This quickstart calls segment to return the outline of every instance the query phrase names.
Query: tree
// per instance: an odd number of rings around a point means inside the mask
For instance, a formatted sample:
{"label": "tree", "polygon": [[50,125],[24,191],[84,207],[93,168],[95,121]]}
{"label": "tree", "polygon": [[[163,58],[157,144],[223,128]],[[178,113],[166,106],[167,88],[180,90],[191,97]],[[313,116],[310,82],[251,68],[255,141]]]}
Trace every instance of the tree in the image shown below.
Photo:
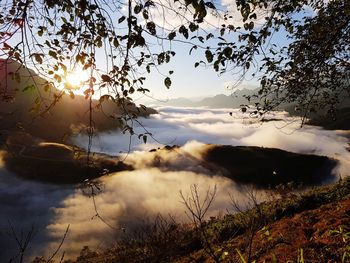
{"label": "tree", "polygon": [[[91,77],[87,82],[89,87],[84,94],[88,97],[95,93],[97,89],[105,88],[117,98],[103,97],[103,99],[119,99],[123,97],[129,99],[129,95],[135,92],[148,92],[142,86],[144,79],[143,74],[164,63],[168,63],[176,53],[162,43],[160,52],[151,47],[152,39],[172,42],[177,34],[172,28],[159,27],[156,23],[155,10],[163,12],[172,7],[165,6],[161,1],[105,1],[101,0],[91,1],[86,0],[72,1],[68,0],[51,1],[16,0],[1,2],[2,12],[0,16],[0,43],[3,47],[0,56],[7,60],[12,59],[34,68],[54,85],[63,83],[67,91],[73,88],[65,80],[69,71],[79,66],[84,70],[91,70]],[[184,24],[176,28],[187,40],[190,34]],[[192,22],[184,21],[192,31],[197,31],[200,21]],[[181,14],[172,9],[181,19],[186,19],[186,4],[178,4],[185,9]],[[163,82],[168,89],[171,85],[171,81],[169,77],[173,72],[169,72]],[[197,13],[193,16],[201,20],[204,15]],[[101,68],[101,60],[106,65]],[[203,4],[201,11],[206,12]]]}
{"label": "tree", "polygon": [[[86,98],[90,103],[90,114],[89,131],[93,132],[94,123],[91,114],[94,106],[92,102],[93,95],[102,91],[99,99],[100,103],[112,101],[125,111],[116,121],[123,123],[124,131],[134,134],[132,126],[135,116],[128,111],[128,104],[132,102],[131,95],[137,92],[145,94],[148,90],[143,87],[146,73],[157,70],[158,66],[169,62],[176,53],[171,48],[171,44],[175,39],[177,34],[182,35],[180,41],[188,43],[189,31],[196,31],[206,13],[206,7],[214,8],[214,6],[201,4],[192,15],[187,3],[176,3],[176,8],[160,1],[140,0],[141,1],[67,0],[52,1],[48,0],[37,1],[31,0],[8,0],[0,2],[0,44],[1,48],[0,55],[1,62],[6,65],[14,61],[18,62],[26,68],[33,81],[30,86],[24,87],[22,91],[36,90],[35,111],[41,114],[49,111],[67,94],[74,98],[74,87],[65,79],[70,72],[78,68],[89,72],[89,76],[83,84],[86,88],[84,92]],[[20,82],[23,70],[19,68],[7,73],[7,65],[5,79],[0,86],[0,94],[3,101],[11,101],[17,91],[9,90],[7,79],[9,75],[13,80]],[[182,21],[181,25],[176,25],[168,28],[160,26],[156,23],[160,13],[170,12]],[[170,71],[163,75],[165,88],[170,88],[171,83],[170,75],[174,72]],[[46,83],[36,83],[35,78],[36,73],[48,80]],[[147,141],[147,134],[139,134],[139,138]],[[188,14],[194,16],[192,20],[188,19]],[[55,87],[64,87],[63,92]]]}
{"label": "tree", "polygon": [[[70,70],[79,67],[90,72],[90,77],[86,82],[86,98],[90,98],[100,89],[110,92],[102,96],[99,100],[130,101],[130,95],[136,92],[147,93],[143,86],[145,74],[155,70],[160,65],[169,62],[176,54],[172,47],[173,41],[189,44],[190,53],[197,49],[202,50],[205,60],[195,62],[195,67],[203,64],[211,66],[220,73],[231,72],[236,73],[237,84],[248,74],[259,78],[261,86],[259,95],[263,102],[259,109],[259,113],[270,110],[283,103],[296,103],[304,114],[321,108],[333,112],[340,98],[349,95],[349,69],[350,3],[346,0],[323,1],[319,0],[295,0],[291,1],[271,0],[247,0],[223,1],[185,0],[152,0],[125,1],[83,0],[73,1],[69,0],[51,1],[16,0],[1,2],[0,31],[1,58],[12,59],[33,67],[49,80],[50,86],[62,83],[69,94],[72,87],[64,80]],[[170,89],[172,70],[164,75],[164,85]],[[174,21],[166,21],[169,14]],[[56,99],[60,98],[63,94],[57,94]],[[101,67],[101,60],[107,65]],[[216,23],[209,23],[214,18]],[[212,24],[221,23],[219,27]]]}
{"label": "tree", "polygon": [[[243,78],[253,64],[259,70],[253,74],[259,75],[260,87],[259,95],[264,101],[259,113],[273,109],[284,103],[294,103],[305,117],[310,113],[321,109],[329,113],[333,114],[337,105],[343,98],[350,98],[350,2],[345,0],[324,1],[316,0],[271,1],[261,0],[243,0],[235,2],[243,18],[243,29],[229,25],[223,25],[220,31],[231,30],[239,34],[237,43],[223,39],[214,53],[207,56],[208,61],[213,61],[213,66],[216,71],[226,72],[228,64],[233,64],[235,68],[241,68]],[[257,25],[258,21],[263,24]]]}

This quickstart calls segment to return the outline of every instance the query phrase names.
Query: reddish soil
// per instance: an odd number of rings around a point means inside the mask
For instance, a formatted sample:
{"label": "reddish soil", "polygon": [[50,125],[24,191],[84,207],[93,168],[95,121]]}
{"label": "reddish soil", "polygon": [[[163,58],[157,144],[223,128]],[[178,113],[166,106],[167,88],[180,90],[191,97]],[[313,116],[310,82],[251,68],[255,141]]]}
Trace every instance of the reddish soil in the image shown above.
{"label": "reddish soil", "polygon": [[[342,262],[342,257],[347,254],[343,262],[350,262],[350,198],[341,202],[337,202],[324,205],[317,209],[305,211],[290,217],[283,218],[267,226],[254,235],[252,248],[252,257],[251,261],[262,262]],[[228,254],[224,261],[231,262],[238,259],[237,247],[240,251],[246,260],[247,259],[248,249],[248,239],[246,233],[228,241],[225,245],[227,249]],[[301,261],[301,253],[304,261]]]}
{"label": "reddish soil", "polygon": [[[306,211],[295,215],[291,217],[286,217],[266,226],[266,227],[255,234],[252,247],[252,256],[249,262],[298,262],[315,262],[319,263],[326,262],[342,262],[346,263],[350,262],[350,198],[343,201],[324,205],[317,209]],[[245,263],[239,256],[237,250],[238,249],[246,261],[248,256],[248,241],[249,235],[246,233],[223,243],[220,249],[226,256],[219,262],[230,262]],[[216,262],[202,250],[181,258],[176,262]]]}
{"label": "reddish soil", "polygon": [[[268,262],[272,261],[273,254],[280,262],[287,262],[289,259],[295,261],[301,253],[300,249],[303,249],[303,255],[305,262],[342,262],[342,258],[345,252],[350,253],[349,249],[350,233],[350,199],[337,203],[331,203],[314,210],[305,211],[290,218],[284,218],[268,226],[269,232],[269,236],[260,232],[257,236],[257,240],[255,247],[255,251],[262,251],[258,257],[260,262],[265,260]],[[350,257],[346,260],[343,262],[350,262]]]}

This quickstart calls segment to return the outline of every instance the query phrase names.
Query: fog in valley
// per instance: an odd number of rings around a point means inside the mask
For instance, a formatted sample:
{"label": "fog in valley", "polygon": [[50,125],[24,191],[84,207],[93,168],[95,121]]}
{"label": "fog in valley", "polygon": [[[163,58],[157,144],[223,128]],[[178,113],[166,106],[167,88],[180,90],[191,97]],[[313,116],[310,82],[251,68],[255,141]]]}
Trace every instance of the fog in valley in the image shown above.
{"label": "fog in valley", "polygon": [[[0,190],[1,208],[0,227],[8,230],[0,233],[0,260],[8,260],[18,252],[11,226],[17,234],[27,233],[33,225],[36,234],[31,242],[28,257],[43,255],[50,256],[57,248],[69,224],[69,231],[61,249],[65,253],[65,258],[75,257],[85,245],[97,250],[111,244],[117,239],[136,230],[146,219],[150,220],[160,213],[164,216],[171,214],[180,222],[188,222],[180,196],[180,190],[187,196],[191,185],[196,184],[202,196],[210,189],[217,187],[217,195],[207,216],[220,216],[231,210],[229,193],[243,205],[247,202],[246,187],[209,169],[201,163],[203,152],[212,144],[257,146],[278,148],[297,153],[309,153],[327,156],[338,160],[339,164],[333,172],[335,181],[340,176],[347,176],[350,166],[350,153],[346,150],[349,135],[348,131],[330,131],[314,126],[305,126],[300,129],[300,119],[288,116],[285,112],[270,113],[266,118],[274,120],[267,122],[263,122],[237,110],[222,109],[157,107],[159,113],[139,120],[142,125],[135,123],[135,133],[150,133],[146,145],[142,139],[115,131],[100,133],[93,138],[92,151],[115,155],[121,155],[125,162],[134,166],[135,171],[125,171],[106,175],[100,179],[99,191],[93,200],[89,187],[83,191],[79,186],[67,185],[55,185],[23,180],[5,169],[0,157]],[[87,149],[88,138],[82,134],[71,138],[71,143]],[[177,145],[181,147],[162,155],[150,150],[164,147],[164,145]],[[261,201],[269,197],[261,188],[257,194]],[[97,211],[104,221],[96,216]]]}

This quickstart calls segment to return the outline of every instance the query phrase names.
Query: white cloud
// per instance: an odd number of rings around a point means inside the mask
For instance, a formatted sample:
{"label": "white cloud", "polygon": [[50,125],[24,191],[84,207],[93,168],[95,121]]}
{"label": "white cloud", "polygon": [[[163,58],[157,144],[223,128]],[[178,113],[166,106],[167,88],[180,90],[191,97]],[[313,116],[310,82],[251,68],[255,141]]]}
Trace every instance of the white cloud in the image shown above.
{"label": "white cloud", "polygon": [[[155,139],[164,144],[169,144],[184,145],[189,141],[194,140],[203,143],[210,143],[236,145],[254,145],[268,147],[274,147],[299,153],[312,153],[330,156],[336,158],[340,155],[350,158],[350,153],[346,150],[347,140],[346,135],[341,131],[329,131],[313,126],[306,125],[300,129],[300,119],[289,117],[286,112],[272,112],[265,118],[272,118],[278,120],[269,122],[262,123],[246,114],[242,113],[236,109],[181,108],[171,107],[158,107],[159,114],[154,115],[149,118],[141,120],[142,124],[150,131]],[[94,140],[93,149],[111,154],[118,154],[119,150],[128,151],[129,136],[115,133],[102,133]],[[131,145],[131,151],[138,150],[148,150],[158,147],[163,147],[163,145],[158,143],[151,138],[148,140],[151,144],[145,144],[134,136]],[[87,143],[87,137],[79,136],[73,140],[79,146],[84,147]],[[143,127],[138,126],[134,128],[137,133],[144,133]],[[233,112],[232,117],[228,113]]]}
{"label": "white cloud", "polygon": [[[102,178],[103,185],[102,191],[96,198],[96,204],[101,216],[110,224],[116,227],[124,226],[128,232],[137,225],[140,219],[147,215],[151,217],[159,212],[163,214],[174,213],[180,221],[185,219],[184,208],[180,203],[179,190],[188,191],[191,184],[198,184],[202,192],[210,186],[218,185],[218,194],[214,204],[208,215],[215,215],[229,207],[228,191],[232,193],[244,204],[245,200],[241,188],[234,182],[201,165],[202,152],[209,147],[206,143],[237,145],[252,145],[277,148],[302,153],[312,153],[331,156],[341,161],[338,172],[345,176],[350,170],[350,154],[346,149],[349,133],[344,131],[327,131],[320,128],[309,126],[299,129],[300,122],[283,112],[272,113],[267,117],[281,120],[272,122],[262,123],[247,117],[237,110],[227,109],[179,108],[163,107],[158,109],[161,113],[142,120],[143,125],[149,130],[158,141],[184,146],[166,154],[146,151],[152,148],[164,146],[149,138],[150,144],[145,144],[133,136],[131,152],[126,161],[136,167],[135,171],[118,173]],[[95,212],[91,198],[83,194],[80,190],[70,186],[47,185],[23,180],[2,169],[0,173],[0,209],[7,218],[0,218],[0,244],[7,252],[2,258],[13,255],[16,244],[5,233],[8,229],[8,218],[17,226],[18,231],[28,229],[34,222],[40,231],[31,248],[35,256],[44,253],[50,254],[57,247],[68,224],[72,225],[62,250],[72,257],[79,252],[83,245],[88,245],[95,249],[111,244],[119,234],[94,217]],[[101,134],[93,140],[93,150],[116,154],[121,150],[125,151],[128,147],[129,137],[115,132]],[[80,136],[74,139],[75,143],[83,147],[87,146],[87,138]],[[143,133],[143,127],[135,127],[136,132]],[[228,112],[233,112],[231,117]]]}
{"label": "white cloud", "polygon": [[[150,9],[150,16],[153,21],[159,26],[167,30],[171,30],[175,29],[184,24],[186,24],[191,21],[193,21],[193,16],[194,10],[191,5],[186,7],[185,6],[184,1],[179,1],[175,2],[166,0],[155,0],[155,7]],[[200,26],[201,29],[207,30],[220,28],[221,24],[232,24],[236,26],[242,26],[242,19],[241,15],[236,6],[235,1],[230,1],[224,0],[220,2],[222,3],[216,5],[217,9],[207,9],[208,13],[203,22]],[[228,20],[224,20],[224,12],[229,11],[232,18]]]}
{"label": "white cloud", "polygon": [[[134,227],[136,227],[145,216],[153,217],[160,213],[165,216],[170,213],[179,221],[186,221],[188,220],[184,212],[185,208],[180,202],[180,189],[187,196],[190,184],[197,184],[199,190],[200,196],[203,196],[210,185],[212,190],[215,184],[218,190],[216,198],[210,211],[207,216],[216,216],[221,212],[225,211],[230,205],[230,199],[228,193],[232,193],[240,203],[245,203],[247,199],[235,183],[228,179],[223,177],[209,177],[203,174],[186,171],[165,172],[155,168],[148,168],[130,172],[124,172],[103,178],[104,186],[103,192],[96,197],[96,202],[99,212],[104,219],[117,228],[124,227],[126,232],[132,233]],[[69,238],[62,248],[66,253],[68,257],[74,255],[85,245],[89,245],[93,249],[100,247],[100,242],[105,241],[104,245],[109,244],[113,241],[113,237],[120,235],[122,231],[118,232],[111,229],[98,219],[91,219],[94,214],[91,199],[77,191],[63,202],[63,207],[55,209],[56,216],[53,218],[53,222],[47,228],[57,241],[64,232],[68,224],[71,224]],[[49,246],[52,250],[56,243],[54,243]]]}

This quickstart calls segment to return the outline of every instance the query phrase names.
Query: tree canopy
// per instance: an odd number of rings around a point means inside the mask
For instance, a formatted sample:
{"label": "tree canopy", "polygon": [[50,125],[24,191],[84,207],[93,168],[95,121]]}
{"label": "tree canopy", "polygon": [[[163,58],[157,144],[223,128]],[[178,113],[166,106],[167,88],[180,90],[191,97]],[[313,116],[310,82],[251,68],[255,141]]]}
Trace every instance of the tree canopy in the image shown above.
{"label": "tree canopy", "polygon": [[[178,42],[189,46],[189,52],[202,52],[204,58],[193,66],[208,65],[221,74],[232,73],[237,84],[248,74],[260,80],[260,88],[259,95],[263,102],[258,107],[260,113],[272,109],[282,103],[296,103],[304,114],[321,108],[332,112],[341,99],[350,94],[349,78],[350,62],[350,2],[346,0],[323,1],[319,0],[268,1],[264,0],[211,1],[197,0],[121,0],[117,1],[93,0],[60,0],[56,1],[46,0],[37,1],[29,0],[6,0],[0,2],[0,43],[1,49],[0,58],[14,60],[34,69],[48,80],[45,90],[50,90],[51,86],[62,85],[73,98],[72,88],[65,80],[67,73],[77,67],[90,71],[89,77],[86,83],[85,97],[90,99],[94,93],[104,90],[99,100],[112,100],[118,102],[131,99],[130,95],[136,92],[148,93],[143,84],[148,73],[158,71],[159,66],[172,60],[176,54],[172,43]],[[165,88],[170,88],[172,83],[171,76],[173,71],[159,73],[164,79]],[[6,96],[6,89],[4,83],[0,88],[2,96]],[[40,110],[48,108],[38,100]],[[64,94],[56,94],[57,101]],[[19,78],[14,71],[12,78]]]}

